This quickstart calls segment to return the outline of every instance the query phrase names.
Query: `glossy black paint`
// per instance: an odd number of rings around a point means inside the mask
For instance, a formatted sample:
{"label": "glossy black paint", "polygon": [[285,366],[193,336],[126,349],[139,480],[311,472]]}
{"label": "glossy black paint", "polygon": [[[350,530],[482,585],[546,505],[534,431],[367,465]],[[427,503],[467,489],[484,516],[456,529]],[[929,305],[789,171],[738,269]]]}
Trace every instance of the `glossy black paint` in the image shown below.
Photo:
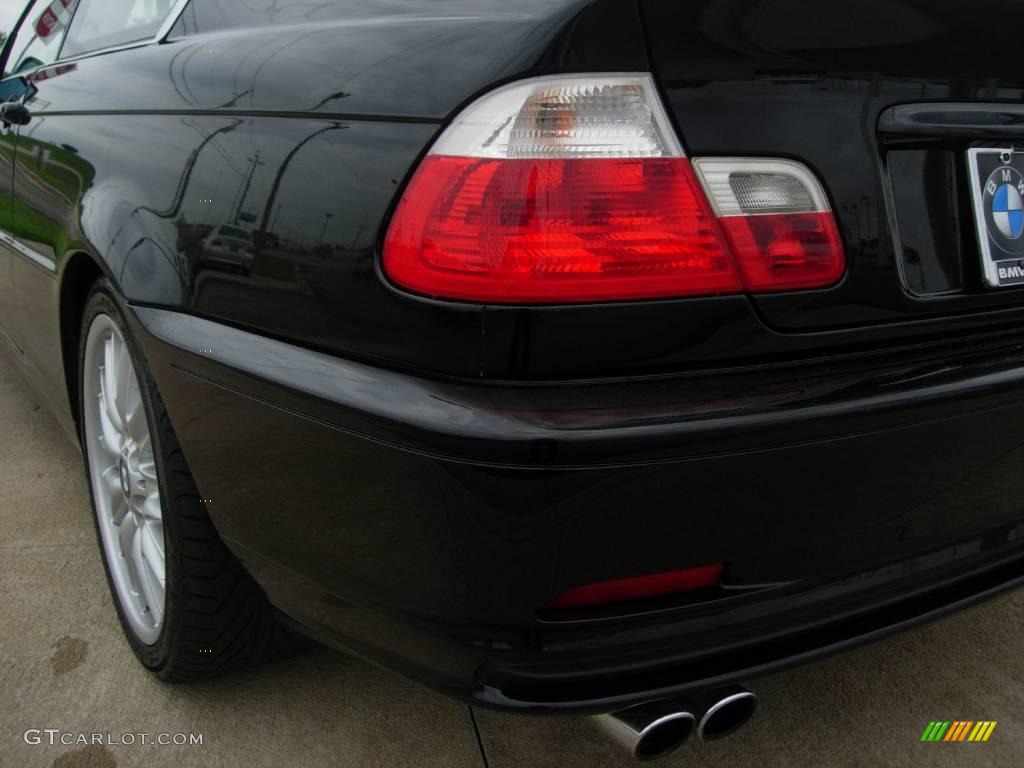
{"label": "glossy black paint", "polygon": [[[460,4],[356,3],[333,20],[184,37],[46,68],[37,75],[33,122],[22,130],[22,158],[52,147],[48,160],[25,164],[25,184],[38,218],[54,222],[64,252],[47,249],[57,275],[70,254],[85,252],[100,261],[132,302],[183,309],[366,362],[453,376],[515,380],[574,379],[766,364],[824,354],[842,354],[1015,326],[1021,319],[1019,293],[943,286],[941,303],[900,281],[900,252],[942,247],[946,217],[926,243],[893,244],[883,179],[884,142],[876,142],[874,125],[885,108],[947,78],[939,92],[947,98],[965,93],[947,69],[915,81],[899,69],[871,74],[886,93],[865,103],[864,72],[895,63],[867,55],[851,75],[782,52],[818,28],[798,26],[787,39],[760,38],[755,52],[729,29],[745,29],[762,6],[715,3],[645,4],[654,63],[691,153],[796,155],[820,172],[838,207],[851,269],[837,290],[759,298],[756,308],[744,297],[552,308],[484,307],[424,300],[395,292],[377,274],[377,251],[394,198],[417,159],[451,113],[486,87],[515,77],[569,70],[645,70],[651,68],[634,4],[607,0],[595,3]],[[259,231],[256,261],[249,276],[204,269],[197,243],[210,225],[233,222],[240,213]],[[59,167],[67,146],[86,164],[78,200],[43,193],[32,177]],[[974,268],[976,247],[966,235],[959,264]],[[849,327],[844,334],[808,332],[831,324]],[[966,144],[946,152],[954,165]],[[102,211],[103,224],[90,221],[89,210]],[[956,225],[970,235],[971,220]],[[747,130],[756,112],[759,130]]]}
{"label": "glossy black paint", "polygon": [[[56,63],[30,74],[29,124],[0,135],[0,326],[42,397],[74,435],[67,358],[77,338],[74,293],[93,269],[108,276],[125,299],[194,474],[222,534],[282,609],[325,638],[457,695],[510,708],[597,710],[751,674],[871,638],[1014,584],[1022,577],[1018,467],[1024,450],[1024,303],[1020,290],[982,290],[963,173],[963,152],[976,142],[1010,144],[1018,137],[1023,78],[981,18],[1021,14],[1004,2],[920,4],[897,0],[826,6],[806,1],[360,0],[320,18],[193,34],[186,16],[166,41]],[[490,307],[413,298],[389,285],[378,266],[387,219],[417,161],[457,109],[496,84],[524,76],[577,71],[654,71],[689,153],[796,157],[818,172],[835,206],[850,266],[842,283],[830,290],[765,297],[734,296],[571,307]],[[562,590],[584,583],[726,561],[727,599],[648,605],[632,616],[546,616],[541,606]],[[209,257],[205,240],[216,225],[251,229],[255,260],[243,267]]]}
{"label": "glossy black paint", "polygon": [[[372,441],[450,461],[506,469],[569,469],[647,465],[849,436],[1018,403],[1024,384],[1024,335],[1016,334],[1014,347],[977,339],[902,355],[807,366],[803,370],[781,367],[756,374],[721,373],[648,379],[642,382],[520,386],[433,380],[341,359],[184,314],[138,307],[136,313],[148,332],[175,351],[170,365]],[[201,355],[186,355],[200,340]]]}
{"label": "glossy black paint", "polygon": [[[958,333],[958,321],[967,314],[1022,305],[1021,292],[995,293],[974,286],[942,296],[916,297],[900,280],[900,251],[914,245],[900,242],[900,225],[888,208],[888,165],[891,108],[915,102],[955,102],[954,110],[988,114],[976,122],[959,118],[954,132],[946,125],[914,121],[917,140],[941,145],[961,168],[972,143],[1012,142],[1021,132],[1009,116],[1024,96],[1024,79],[1012,53],[1012,24],[996,29],[985,20],[992,14],[1021,15],[1019,6],[999,0],[967,4],[948,0],[924,3],[907,0],[871,0],[822,6],[810,0],[760,2],[641,0],[653,62],[689,151],[695,155],[742,154],[794,157],[811,166],[825,181],[844,238],[849,265],[846,279],[832,290],[757,298],[756,309],[770,327],[787,333],[877,325],[917,318],[947,317],[946,332]],[[967,266],[977,265],[978,247],[971,241],[962,258]]]}
{"label": "glossy black paint", "polygon": [[[1024,356],[1001,345],[980,346],[877,368],[779,370],[776,380],[709,375],[705,380],[532,389],[438,382],[340,360],[166,310],[139,309],[137,327],[182,443],[220,531],[275,601],[313,634],[443,690],[491,706],[539,711],[600,711],[761,673],[887,634],[1024,582],[1020,463],[1024,456]],[[707,602],[658,602],[632,607],[631,614],[544,617],[540,609],[552,596],[579,584],[725,561],[724,589]],[[187,348],[199,336],[212,352]]]}

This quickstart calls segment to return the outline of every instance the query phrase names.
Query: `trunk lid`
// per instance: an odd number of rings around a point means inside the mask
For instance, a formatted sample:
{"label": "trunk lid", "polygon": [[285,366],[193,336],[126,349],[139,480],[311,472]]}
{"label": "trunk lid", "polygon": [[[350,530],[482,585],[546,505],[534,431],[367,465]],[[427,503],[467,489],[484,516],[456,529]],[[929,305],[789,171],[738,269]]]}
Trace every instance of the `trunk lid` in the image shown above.
{"label": "trunk lid", "polygon": [[[721,1],[640,0],[653,67],[672,115],[690,156],[775,156],[799,160],[813,169],[827,189],[843,238],[848,265],[843,282],[831,289],[754,297],[754,308],[768,328],[787,334],[915,322],[923,334],[954,332],[968,315],[975,333],[979,320],[1001,327],[1024,319],[1021,288],[991,288],[984,282],[967,155],[972,147],[1010,146],[1022,137],[1024,76],[1016,60],[1016,31],[1024,21],[1024,7],[1011,2],[984,0],[971,4],[949,1],[866,0],[826,5],[809,0]],[[826,334],[821,344],[835,344],[835,334]],[[931,109],[904,108],[922,103]]]}

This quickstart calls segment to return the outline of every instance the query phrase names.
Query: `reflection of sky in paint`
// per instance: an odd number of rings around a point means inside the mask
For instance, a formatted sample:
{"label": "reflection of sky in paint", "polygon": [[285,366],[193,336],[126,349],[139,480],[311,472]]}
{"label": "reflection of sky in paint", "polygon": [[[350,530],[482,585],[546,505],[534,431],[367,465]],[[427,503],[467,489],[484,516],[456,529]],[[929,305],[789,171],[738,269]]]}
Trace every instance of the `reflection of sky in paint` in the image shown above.
{"label": "reflection of sky in paint", "polygon": [[26,0],[0,0],[0,32],[9,33],[15,24],[20,13],[26,4]]}

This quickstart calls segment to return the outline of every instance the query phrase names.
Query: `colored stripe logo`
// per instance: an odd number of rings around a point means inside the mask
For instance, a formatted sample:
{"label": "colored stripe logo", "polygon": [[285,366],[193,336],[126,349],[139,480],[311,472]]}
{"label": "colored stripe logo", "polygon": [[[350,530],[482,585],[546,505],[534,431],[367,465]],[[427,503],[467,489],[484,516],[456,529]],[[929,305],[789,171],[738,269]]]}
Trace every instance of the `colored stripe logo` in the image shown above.
{"label": "colored stripe logo", "polygon": [[988,741],[998,721],[933,721],[928,724],[919,741],[926,742],[937,742],[941,741],[952,742],[983,742]]}

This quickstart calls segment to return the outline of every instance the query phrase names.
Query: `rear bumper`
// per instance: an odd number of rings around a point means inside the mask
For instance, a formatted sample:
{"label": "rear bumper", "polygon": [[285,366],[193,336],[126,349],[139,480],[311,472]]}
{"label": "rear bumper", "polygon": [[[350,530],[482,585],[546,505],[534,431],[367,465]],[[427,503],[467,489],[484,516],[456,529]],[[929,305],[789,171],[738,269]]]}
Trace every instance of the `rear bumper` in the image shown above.
{"label": "rear bumper", "polygon": [[[484,686],[476,700],[501,708],[611,710],[644,700],[680,695],[730,683],[749,683],[752,678],[837,653],[946,615],[1024,584],[1024,552],[1020,546],[1024,527],[1017,526],[954,547],[814,589],[781,594],[740,609],[731,610],[728,619],[696,621],[682,617],[659,626],[657,633],[625,632],[619,637],[602,636],[606,652],[595,655],[584,637],[553,642],[545,648],[545,655],[518,659],[494,659],[478,670],[477,678]],[[975,552],[974,558],[964,558],[965,550]],[[946,568],[934,567],[944,561]]]}
{"label": "rear bumper", "polygon": [[[818,365],[629,382],[526,387],[440,382],[345,361],[178,313],[137,307],[135,323],[194,475],[222,534],[279,607],[321,638],[455,695],[508,709],[596,711],[751,676],[869,640],[1017,585],[1024,577],[1024,473],[1024,352],[1015,346],[925,349],[890,360],[847,360]],[[651,606],[644,615],[570,622],[539,620],[538,608],[557,593],[579,584],[725,561],[729,597],[687,606]]]}

